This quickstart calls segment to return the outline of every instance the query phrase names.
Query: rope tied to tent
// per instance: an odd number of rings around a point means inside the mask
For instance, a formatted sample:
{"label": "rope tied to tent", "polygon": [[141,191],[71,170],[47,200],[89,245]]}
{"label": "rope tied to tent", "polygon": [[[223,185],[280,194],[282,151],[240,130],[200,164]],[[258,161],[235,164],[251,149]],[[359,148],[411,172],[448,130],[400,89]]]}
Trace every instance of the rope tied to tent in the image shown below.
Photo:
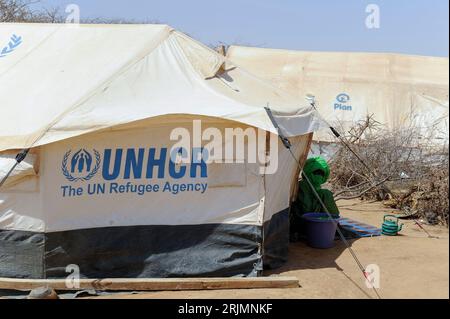
{"label": "rope tied to tent", "polygon": [[[317,192],[312,183],[302,169],[302,178],[306,180],[314,195],[317,199],[324,210],[324,211],[333,222],[336,223],[338,235],[343,242],[358,266],[362,273],[364,277],[371,285],[378,299],[381,299],[381,297],[376,289],[369,280],[367,271],[360,261],[356,254],[338,226],[339,226],[339,222],[333,217]],[[272,123],[277,130],[281,141],[301,170],[302,166],[299,160],[295,155],[292,150],[292,145],[288,138],[284,135],[277,123],[269,107],[264,107]]]}

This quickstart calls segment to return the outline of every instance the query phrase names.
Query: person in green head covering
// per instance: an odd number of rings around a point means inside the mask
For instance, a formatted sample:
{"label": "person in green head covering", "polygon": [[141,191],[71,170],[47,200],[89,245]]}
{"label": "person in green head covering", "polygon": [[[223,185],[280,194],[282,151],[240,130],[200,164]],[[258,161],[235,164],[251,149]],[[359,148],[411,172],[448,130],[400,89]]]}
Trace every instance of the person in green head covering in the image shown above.
{"label": "person in green head covering", "polygon": [[[313,158],[309,158],[306,162],[303,169],[304,174],[308,177],[316,191],[327,208],[329,212],[333,215],[339,216],[340,214],[339,210],[334,200],[333,193],[326,189],[322,189],[321,186],[328,180],[330,173],[330,169],[326,161],[320,157],[315,157]],[[306,180],[302,179],[299,183],[299,192],[297,200],[294,205],[291,217],[291,233],[301,233],[301,216],[306,213],[323,212],[325,211]]]}

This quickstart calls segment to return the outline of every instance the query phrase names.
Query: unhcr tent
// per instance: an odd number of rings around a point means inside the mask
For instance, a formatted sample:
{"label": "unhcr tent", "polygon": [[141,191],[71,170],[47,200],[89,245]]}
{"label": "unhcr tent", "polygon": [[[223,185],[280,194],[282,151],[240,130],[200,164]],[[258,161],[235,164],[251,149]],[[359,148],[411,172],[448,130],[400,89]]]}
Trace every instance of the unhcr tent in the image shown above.
{"label": "unhcr tent", "polygon": [[[310,52],[231,46],[226,54],[229,60],[259,77],[263,78],[289,93],[300,101],[304,101],[307,94],[315,95],[319,112],[328,122],[344,130],[365,119],[367,115],[373,115],[374,119],[392,129],[399,129],[403,127],[412,127],[420,129],[422,136],[433,139],[436,143],[448,145],[449,73],[449,59],[444,58],[395,54],[319,52]],[[329,130],[322,130],[313,136],[315,141],[334,141]]]}
{"label": "unhcr tent", "polygon": [[[0,178],[4,177],[15,162],[15,156],[23,149],[30,149],[29,154],[12,173],[0,190],[0,277],[43,278],[65,277],[68,265],[77,265],[83,278],[123,277],[230,276],[255,276],[265,267],[276,267],[286,259],[288,242],[288,209],[297,184],[298,166],[276,138],[277,132],[264,108],[269,104],[282,129],[292,142],[295,155],[303,162],[307,155],[313,132],[318,125],[313,109],[301,107],[273,86],[230,64],[225,67],[226,58],[165,25],[100,25],[0,24],[0,41]],[[246,151],[262,144],[257,153],[264,158],[273,151],[278,156],[262,165],[253,161],[249,152],[224,153],[225,163],[208,162],[203,156],[204,145],[214,137],[220,147],[233,146],[234,137],[226,138],[229,129],[257,132],[257,140],[245,138]],[[176,147],[174,139],[188,133],[192,138],[190,147]],[[201,161],[182,162],[193,157],[196,152],[200,154]],[[199,131],[204,133],[196,143]]]}

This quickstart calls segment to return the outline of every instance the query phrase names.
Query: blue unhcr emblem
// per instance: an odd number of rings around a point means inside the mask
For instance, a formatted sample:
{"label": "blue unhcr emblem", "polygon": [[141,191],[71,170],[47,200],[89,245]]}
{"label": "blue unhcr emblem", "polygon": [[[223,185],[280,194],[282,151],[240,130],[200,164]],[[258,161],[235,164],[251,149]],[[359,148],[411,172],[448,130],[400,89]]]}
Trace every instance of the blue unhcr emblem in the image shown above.
{"label": "blue unhcr emblem", "polygon": [[4,47],[3,48],[0,53],[0,58],[4,57],[11,53],[18,47],[22,44],[22,37],[13,34],[10,39],[9,44]]}
{"label": "blue unhcr emblem", "polygon": [[75,153],[71,157],[72,151],[70,150],[64,154],[62,162],[62,172],[66,179],[72,182],[83,181],[87,181],[94,177],[98,171],[100,166],[101,161],[99,151],[93,150],[94,155],[95,159],[95,165],[93,155],[84,149],[80,149]]}

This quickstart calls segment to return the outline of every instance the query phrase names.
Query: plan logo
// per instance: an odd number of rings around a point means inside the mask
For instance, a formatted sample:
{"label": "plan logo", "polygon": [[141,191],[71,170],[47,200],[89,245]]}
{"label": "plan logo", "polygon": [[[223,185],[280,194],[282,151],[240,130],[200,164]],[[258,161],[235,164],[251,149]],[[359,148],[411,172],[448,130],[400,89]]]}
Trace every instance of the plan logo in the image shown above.
{"label": "plan logo", "polygon": [[93,178],[99,170],[101,161],[100,153],[94,149],[91,153],[84,149],[81,149],[76,152],[72,154],[72,150],[67,151],[63,158],[61,168],[62,168],[62,172],[66,179],[72,182],[83,181],[87,181]]}
{"label": "plan logo", "polygon": [[4,46],[0,52],[0,58],[4,57],[10,54],[11,53],[22,44],[22,37],[21,37],[14,34],[10,37],[10,39],[9,43],[5,46]]}
{"label": "plan logo", "polygon": [[334,105],[334,110],[351,111],[352,111],[352,107],[353,106],[349,105],[350,100],[350,96],[349,95],[345,93],[340,93],[336,98],[336,102]]}

